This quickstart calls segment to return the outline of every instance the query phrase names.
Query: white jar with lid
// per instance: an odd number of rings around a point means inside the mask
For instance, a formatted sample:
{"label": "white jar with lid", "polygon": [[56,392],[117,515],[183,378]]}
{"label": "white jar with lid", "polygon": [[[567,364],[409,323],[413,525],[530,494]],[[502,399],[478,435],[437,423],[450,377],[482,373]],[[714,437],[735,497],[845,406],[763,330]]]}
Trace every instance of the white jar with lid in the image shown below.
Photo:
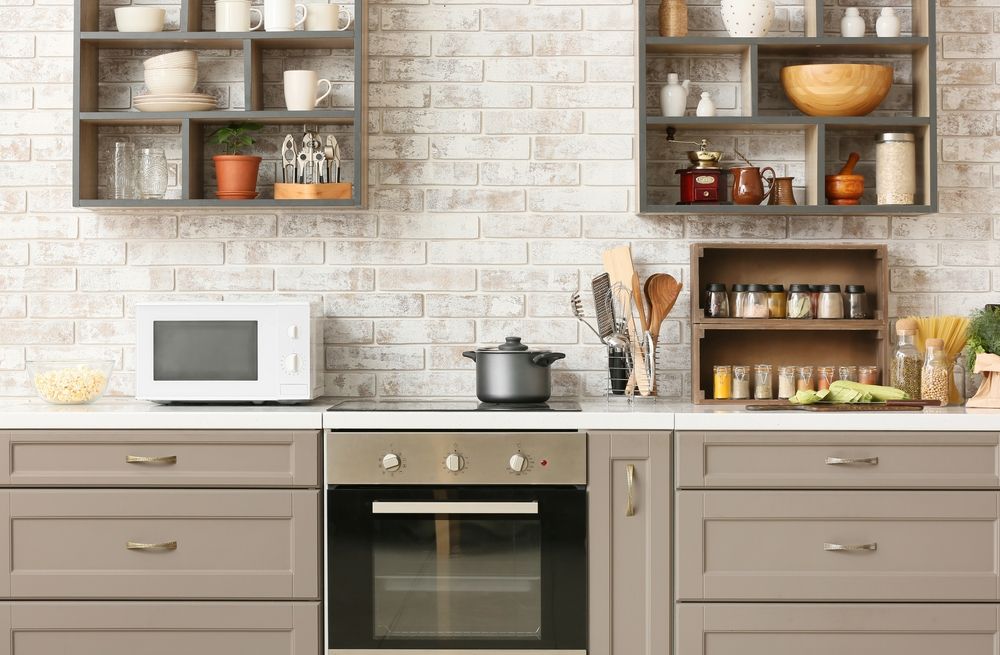
{"label": "white jar with lid", "polygon": [[843,37],[850,37],[855,38],[865,36],[866,26],[863,18],[856,7],[848,7],[845,11],[844,15],[841,20],[841,33]]}
{"label": "white jar with lid", "polygon": [[881,133],[876,139],[876,185],[877,205],[913,204],[916,186],[915,139],[912,133]]}

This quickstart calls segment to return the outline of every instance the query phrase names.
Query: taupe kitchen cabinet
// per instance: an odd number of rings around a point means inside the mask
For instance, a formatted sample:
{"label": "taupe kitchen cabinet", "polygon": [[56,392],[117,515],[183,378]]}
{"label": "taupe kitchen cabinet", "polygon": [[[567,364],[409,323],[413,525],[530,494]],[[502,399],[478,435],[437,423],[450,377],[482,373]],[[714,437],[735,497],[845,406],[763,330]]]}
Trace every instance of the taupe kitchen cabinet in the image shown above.
{"label": "taupe kitchen cabinet", "polygon": [[669,650],[671,609],[670,572],[671,436],[669,432],[617,431],[613,432],[588,432],[589,570],[590,618],[589,655],[661,655]]}
{"label": "taupe kitchen cabinet", "polygon": [[676,655],[844,655],[848,654],[881,655],[997,655],[1000,641],[997,606],[990,604],[792,604],[778,603],[760,604],[693,603],[678,605]]}
{"label": "taupe kitchen cabinet", "polygon": [[54,655],[68,653],[75,655],[271,655],[315,655],[319,654],[318,636],[321,631],[319,603],[313,603],[131,602],[16,602],[0,604],[0,655]]}

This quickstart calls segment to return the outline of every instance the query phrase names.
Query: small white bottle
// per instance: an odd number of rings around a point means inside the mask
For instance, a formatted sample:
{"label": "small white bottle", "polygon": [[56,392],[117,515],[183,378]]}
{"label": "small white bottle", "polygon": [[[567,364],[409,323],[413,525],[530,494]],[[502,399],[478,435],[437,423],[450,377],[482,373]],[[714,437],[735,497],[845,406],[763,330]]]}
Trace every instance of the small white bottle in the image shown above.
{"label": "small white bottle", "polygon": [[845,10],[845,13],[841,20],[841,33],[843,37],[855,38],[864,36],[866,27],[864,20],[860,15],[859,10],[854,7],[850,7]]}
{"label": "small white bottle", "polygon": [[880,15],[876,22],[876,33],[878,37],[898,37],[900,34],[900,23],[899,18],[892,7],[884,7],[881,11]]}
{"label": "small white bottle", "polygon": [[696,108],[696,116],[712,117],[716,115],[716,107],[714,101],[713,101],[709,92],[706,91],[701,93],[701,96],[698,104]]}

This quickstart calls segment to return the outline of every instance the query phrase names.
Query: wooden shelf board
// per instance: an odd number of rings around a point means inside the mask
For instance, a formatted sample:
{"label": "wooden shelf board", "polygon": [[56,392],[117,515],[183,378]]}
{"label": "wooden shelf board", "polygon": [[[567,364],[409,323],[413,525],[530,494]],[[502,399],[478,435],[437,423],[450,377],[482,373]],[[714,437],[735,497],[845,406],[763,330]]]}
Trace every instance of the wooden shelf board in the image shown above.
{"label": "wooden shelf board", "polygon": [[207,199],[171,199],[137,200],[89,199],[80,199],[78,206],[83,207],[106,208],[126,208],[130,207],[139,208],[176,207],[211,207],[217,209],[232,207],[237,208],[307,207],[328,207],[332,206],[350,208],[355,206],[354,201],[350,199],[318,200],[311,199],[301,200],[281,199],[229,200]]}
{"label": "wooden shelf board", "polygon": [[639,214],[702,215],[743,215],[822,216],[911,215],[933,213],[937,211],[935,207],[927,205],[862,205],[846,206],[812,205],[779,206],[769,205],[647,205]]}
{"label": "wooden shelf board", "polygon": [[761,55],[787,55],[846,54],[857,55],[914,53],[928,47],[931,43],[928,37],[906,37],[884,38],[869,36],[857,38],[846,38],[835,36],[809,37],[805,36],[748,38],[724,37],[671,37],[649,36],[645,40],[645,51],[659,53],[734,53],[741,52],[756,45]]}
{"label": "wooden shelf board", "polygon": [[245,41],[250,41],[262,48],[286,48],[351,49],[355,47],[355,31],[330,32],[324,31],[262,32],[193,32],[175,31],[151,33],[83,32],[80,36],[81,42],[94,44],[100,48],[165,48],[181,46],[196,48],[214,49],[223,48],[242,49]]}
{"label": "wooden shelf board", "polygon": [[204,124],[220,124],[236,121],[252,121],[270,124],[296,124],[353,125],[355,118],[354,110],[321,110],[294,112],[279,110],[248,111],[226,110],[197,112],[149,112],[129,111],[85,112],[80,114],[81,122],[102,125],[127,125],[132,124],[159,125],[180,124],[185,119]]}
{"label": "wooden shelf board", "polygon": [[649,131],[664,132],[668,126],[680,128],[695,128],[704,130],[741,128],[752,129],[803,129],[814,126],[823,125],[830,127],[869,127],[874,128],[925,127],[930,125],[932,119],[928,117],[902,116],[818,117],[799,115],[790,116],[780,115],[699,117],[695,116],[669,117],[651,115],[644,117],[643,121]]}
{"label": "wooden shelf board", "polygon": [[847,319],[836,320],[830,319],[717,319],[702,317],[697,317],[693,320],[695,327],[708,330],[712,329],[723,330],[792,330],[796,331],[865,330],[876,331],[884,328],[884,322],[876,319],[855,320]]}

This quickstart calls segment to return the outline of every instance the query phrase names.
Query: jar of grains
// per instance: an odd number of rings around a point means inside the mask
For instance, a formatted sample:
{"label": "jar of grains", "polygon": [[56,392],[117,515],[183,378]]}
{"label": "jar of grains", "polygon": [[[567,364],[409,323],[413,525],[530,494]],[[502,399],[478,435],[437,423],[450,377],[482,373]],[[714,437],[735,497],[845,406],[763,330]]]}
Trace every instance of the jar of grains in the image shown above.
{"label": "jar of grains", "polygon": [[761,284],[749,284],[747,290],[743,307],[742,317],[750,319],[769,318],[769,299],[767,287]]}
{"label": "jar of grains", "polygon": [[796,385],[796,391],[815,391],[812,366],[801,366],[797,368]]}
{"label": "jar of grains", "polygon": [[903,391],[912,399],[917,399],[920,395],[921,373],[922,363],[920,354],[915,344],[916,337],[918,330],[918,324],[916,320],[903,318],[896,322],[897,346],[892,359],[890,373],[890,385]]}
{"label": "jar of grains", "polygon": [[759,364],[754,366],[754,398],[760,400],[769,399],[773,399],[772,382],[772,366],[768,364]]}
{"label": "jar of grains", "polygon": [[787,299],[783,285],[779,284],[767,284],[768,296],[769,318],[786,318],[787,314]]}
{"label": "jar of grains", "polygon": [[914,135],[910,133],[882,133],[876,137],[876,197],[878,205],[893,204],[913,204],[916,186],[915,143]]}
{"label": "jar of grains", "polygon": [[778,372],[778,398],[783,399],[789,398],[795,394],[796,390],[796,366],[780,366]]}
{"label": "jar of grains", "polygon": [[727,365],[719,365],[714,367],[713,386],[713,397],[716,399],[729,399],[732,387],[732,367]]}
{"label": "jar of grains", "polygon": [[944,339],[931,338],[925,342],[925,356],[923,368],[921,374],[921,400],[936,400],[943,406],[948,404],[952,371],[952,366],[944,352]]}
{"label": "jar of grains", "polygon": [[731,399],[748,399],[750,396],[750,367],[746,366],[732,366],[732,388]]}
{"label": "jar of grains", "polygon": [[794,319],[807,319],[812,318],[813,312],[811,297],[808,285],[802,284],[790,284],[787,305],[787,317]]}

